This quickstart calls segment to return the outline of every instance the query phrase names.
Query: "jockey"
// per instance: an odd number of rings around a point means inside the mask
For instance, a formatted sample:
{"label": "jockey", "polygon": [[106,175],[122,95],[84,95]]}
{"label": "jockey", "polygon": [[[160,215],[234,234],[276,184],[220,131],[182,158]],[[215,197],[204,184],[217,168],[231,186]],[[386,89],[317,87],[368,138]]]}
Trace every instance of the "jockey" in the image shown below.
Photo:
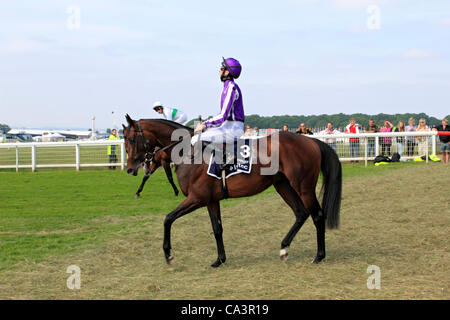
{"label": "jockey", "polygon": [[[222,143],[232,143],[237,138],[241,137],[244,133],[244,113],[241,90],[234,81],[240,76],[242,68],[238,60],[231,58],[223,59],[222,65],[219,72],[220,78],[224,85],[221,97],[221,112],[213,118],[198,124],[195,130],[197,132],[206,129],[200,136],[200,140],[205,142]],[[199,134],[192,136],[191,143],[193,145],[199,140]]]}
{"label": "jockey", "polygon": [[187,122],[187,115],[179,109],[166,107],[162,106],[161,102],[157,101],[153,104],[153,109],[157,112],[164,115],[164,117],[168,120],[183,124]]}

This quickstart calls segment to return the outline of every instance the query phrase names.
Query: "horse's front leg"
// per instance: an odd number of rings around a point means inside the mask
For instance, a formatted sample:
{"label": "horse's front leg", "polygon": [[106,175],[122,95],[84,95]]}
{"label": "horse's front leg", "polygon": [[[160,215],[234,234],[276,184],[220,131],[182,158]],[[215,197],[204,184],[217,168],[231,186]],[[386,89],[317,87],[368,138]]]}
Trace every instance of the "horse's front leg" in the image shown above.
{"label": "horse's front leg", "polygon": [[179,191],[176,186],[173,180],[172,171],[170,166],[170,162],[168,162],[164,161],[162,164],[169,182],[174,190],[175,196],[178,196],[179,192]]}
{"label": "horse's front leg", "polygon": [[189,213],[203,206],[200,202],[195,200],[191,198],[186,198],[178,207],[167,215],[164,221],[164,239],[163,248],[167,264],[172,264],[174,258],[171,254],[171,227],[174,221],[180,217]]}
{"label": "horse's front leg", "polygon": [[145,175],[144,176],[141,184],[136,193],[134,197],[137,198],[141,197],[140,196],[140,192],[141,193],[146,182],[148,180],[152,173],[150,172]]}

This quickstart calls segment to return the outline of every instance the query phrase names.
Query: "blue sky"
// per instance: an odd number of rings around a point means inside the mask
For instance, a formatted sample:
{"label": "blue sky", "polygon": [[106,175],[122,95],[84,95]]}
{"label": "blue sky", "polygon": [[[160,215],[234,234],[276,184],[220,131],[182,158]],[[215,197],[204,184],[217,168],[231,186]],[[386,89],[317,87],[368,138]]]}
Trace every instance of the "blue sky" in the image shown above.
{"label": "blue sky", "polygon": [[[96,128],[113,127],[111,111],[116,112],[117,124],[125,121],[123,117],[126,112],[135,118],[158,117],[151,107],[154,101],[159,100],[165,105],[179,107],[191,117],[218,114],[221,89],[218,72],[222,56],[238,58],[244,67],[238,82],[242,90],[246,114],[277,115],[344,113],[389,113],[422,112],[438,117],[450,114],[450,0],[355,0],[216,1],[72,0],[56,0],[28,1],[0,1],[0,122],[17,128],[26,127],[90,128],[90,117],[96,116]],[[379,9],[379,29],[370,29],[367,25],[373,14],[368,8],[372,4]],[[74,14],[70,7],[79,8],[79,28],[73,28]]]}

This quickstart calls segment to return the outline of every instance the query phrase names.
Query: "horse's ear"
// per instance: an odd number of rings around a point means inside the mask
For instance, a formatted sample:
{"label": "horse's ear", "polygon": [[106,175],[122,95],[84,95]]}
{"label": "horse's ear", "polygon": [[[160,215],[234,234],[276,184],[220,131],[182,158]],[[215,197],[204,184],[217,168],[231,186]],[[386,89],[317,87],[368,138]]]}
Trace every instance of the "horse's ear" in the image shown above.
{"label": "horse's ear", "polygon": [[126,119],[129,125],[133,127],[134,127],[134,122],[128,114],[126,114]]}

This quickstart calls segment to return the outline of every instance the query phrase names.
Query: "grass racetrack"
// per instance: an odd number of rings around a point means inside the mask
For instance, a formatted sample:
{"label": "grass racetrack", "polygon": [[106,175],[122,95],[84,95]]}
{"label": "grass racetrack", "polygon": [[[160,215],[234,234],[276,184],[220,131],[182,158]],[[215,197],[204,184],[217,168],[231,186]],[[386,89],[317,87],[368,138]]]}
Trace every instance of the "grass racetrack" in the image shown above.
{"label": "grass racetrack", "polygon": [[[345,164],[340,228],[326,233],[327,257],[320,265],[310,264],[316,253],[316,233],[311,219],[307,220],[290,247],[290,259],[284,263],[279,258],[280,243],[294,221],[294,215],[273,188],[255,197],[221,201],[227,263],[216,270],[209,266],[217,257],[215,241],[206,208],[200,209],[176,221],[172,228],[172,245],[175,261],[172,266],[166,265],[162,250],[164,216],[181,202],[183,196],[175,197],[162,169],[149,179],[140,199],[132,198],[143,176],[133,177],[122,171],[96,170],[50,170],[35,172],[0,172],[0,299],[449,299],[449,268],[450,254],[448,240],[450,221],[450,193],[447,186],[450,166],[439,163],[398,163],[383,167]],[[81,290],[69,290],[65,282],[70,275],[65,271],[70,264],[81,267]],[[367,267],[377,265],[381,271],[381,289],[367,289]]]}

